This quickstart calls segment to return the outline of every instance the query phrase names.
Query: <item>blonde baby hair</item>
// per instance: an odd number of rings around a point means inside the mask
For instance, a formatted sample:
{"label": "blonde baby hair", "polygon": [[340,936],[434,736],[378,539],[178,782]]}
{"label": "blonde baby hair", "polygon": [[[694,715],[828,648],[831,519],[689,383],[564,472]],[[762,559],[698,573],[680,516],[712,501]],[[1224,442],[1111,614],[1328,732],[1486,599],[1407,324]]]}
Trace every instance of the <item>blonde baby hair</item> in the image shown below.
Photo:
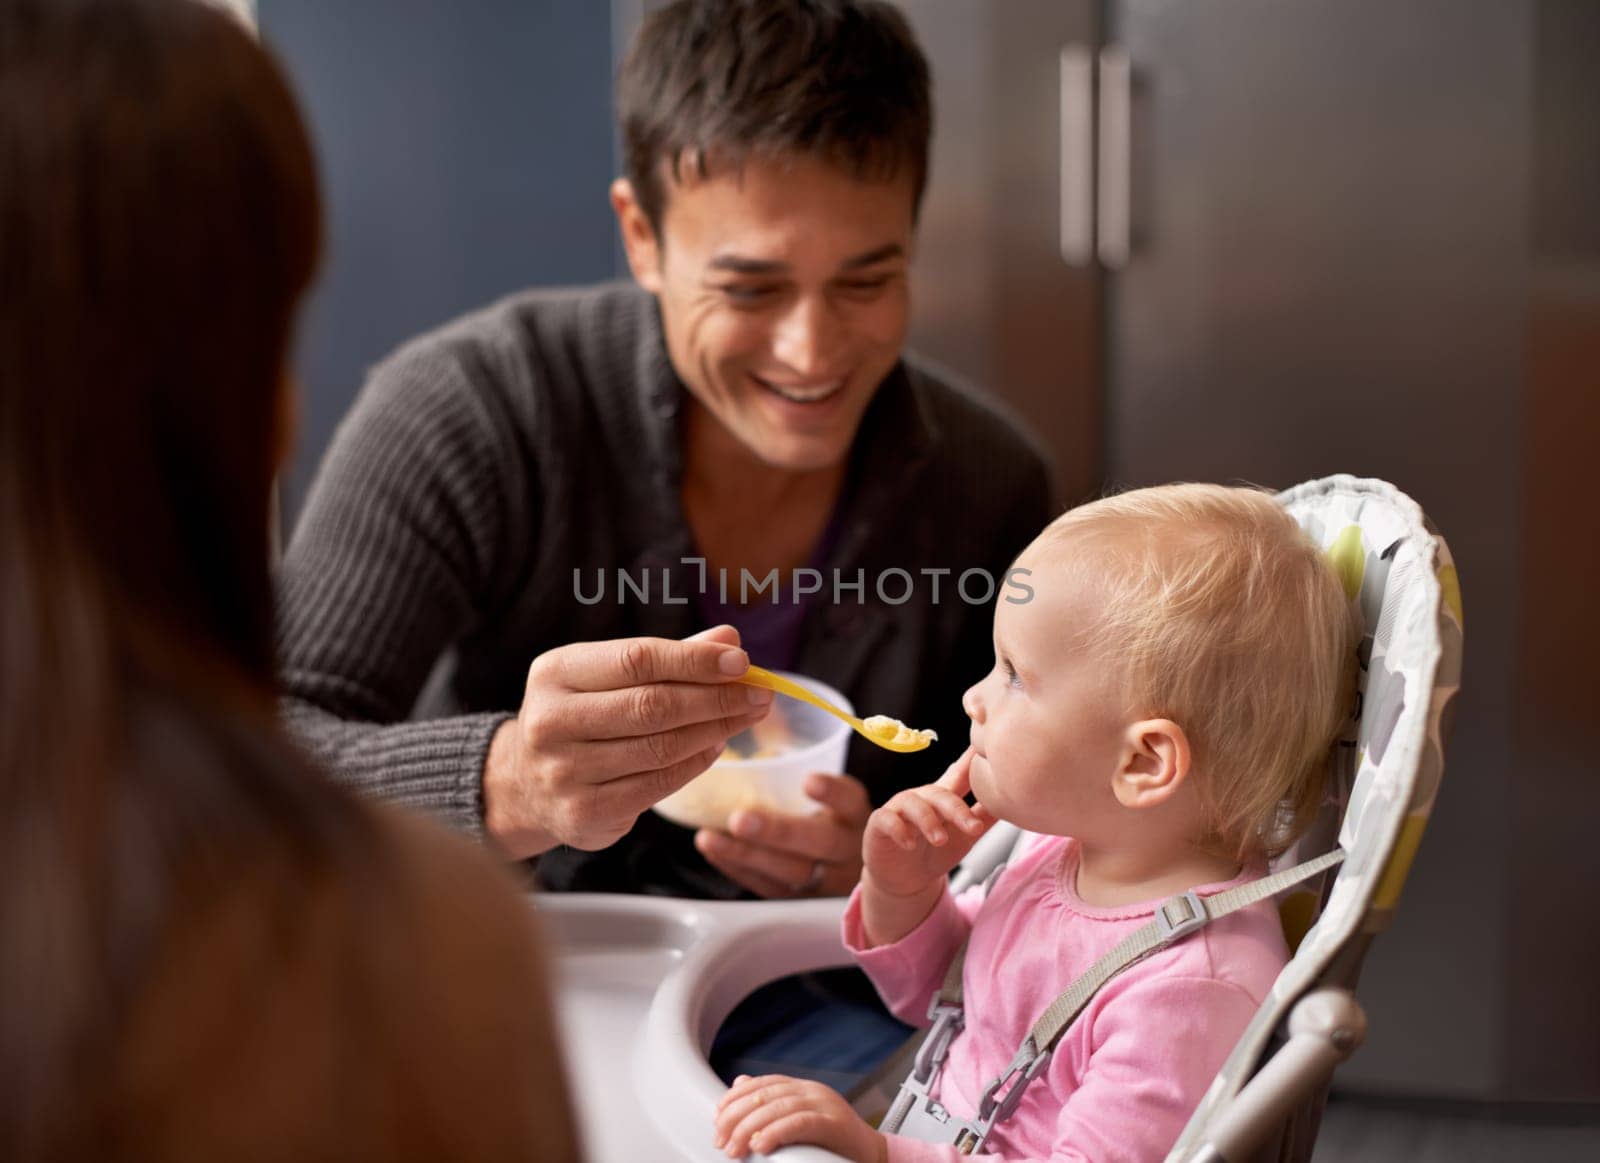
{"label": "blonde baby hair", "polygon": [[1239,859],[1277,855],[1306,828],[1322,798],[1329,747],[1349,711],[1356,641],[1355,611],[1324,553],[1270,494],[1250,487],[1178,484],[1127,491],[1070,510],[1046,529],[1039,543],[1099,589],[1103,618],[1084,632],[1083,646],[1120,672],[1129,704],[1139,716],[1169,718],[1186,730],[1208,823],[1202,846]]}

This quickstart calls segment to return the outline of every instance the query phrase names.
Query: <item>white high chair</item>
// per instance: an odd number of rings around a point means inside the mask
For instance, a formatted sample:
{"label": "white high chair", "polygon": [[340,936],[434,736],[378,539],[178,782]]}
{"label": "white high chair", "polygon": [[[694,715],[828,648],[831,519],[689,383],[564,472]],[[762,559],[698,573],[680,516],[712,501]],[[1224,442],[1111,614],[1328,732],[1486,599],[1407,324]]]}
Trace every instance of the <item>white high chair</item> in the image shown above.
{"label": "white high chair", "polygon": [[[1316,824],[1277,864],[1288,867],[1339,844],[1347,854],[1331,883],[1310,882],[1279,902],[1293,955],[1168,1156],[1168,1161],[1308,1160],[1333,1067],[1360,1044],[1366,1022],[1352,992],[1368,944],[1392,917],[1441,779],[1445,712],[1459,684],[1462,642],[1461,597],[1448,549],[1414,502],[1385,482],[1338,475],[1284,491],[1277,498],[1332,556],[1364,620],[1357,714],[1330,757],[1330,798]],[[606,895],[550,894],[536,900],[556,965],[557,1006],[585,1146],[594,1163],[723,1160],[711,1144],[712,1113],[725,1088],[705,1060],[713,1035],[737,1003],[760,985],[793,974],[851,963],[840,942],[841,899],[734,903]],[[978,878],[1026,837],[1001,825],[985,837],[956,876],[965,883]],[[838,1156],[815,1147],[789,1147],[774,1154],[785,1163],[837,1163]]]}

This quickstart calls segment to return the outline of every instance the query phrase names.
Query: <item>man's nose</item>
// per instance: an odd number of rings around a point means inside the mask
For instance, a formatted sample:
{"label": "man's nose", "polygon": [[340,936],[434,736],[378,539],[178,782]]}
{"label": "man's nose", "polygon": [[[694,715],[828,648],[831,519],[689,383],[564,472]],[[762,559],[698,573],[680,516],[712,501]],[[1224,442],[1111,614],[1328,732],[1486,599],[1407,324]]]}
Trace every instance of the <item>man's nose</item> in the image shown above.
{"label": "man's nose", "polygon": [[833,311],[823,296],[801,296],[779,322],[774,339],[774,355],[789,369],[802,377],[815,377],[830,373],[838,356],[839,334]]}

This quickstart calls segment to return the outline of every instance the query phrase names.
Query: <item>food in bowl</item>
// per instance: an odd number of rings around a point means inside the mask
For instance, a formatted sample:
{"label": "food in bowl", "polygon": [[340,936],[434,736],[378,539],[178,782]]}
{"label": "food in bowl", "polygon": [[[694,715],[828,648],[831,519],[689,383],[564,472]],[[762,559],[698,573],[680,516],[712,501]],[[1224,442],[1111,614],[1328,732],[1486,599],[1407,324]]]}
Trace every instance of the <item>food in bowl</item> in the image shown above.
{"label": "food in bowl", "polygon": [[[656,813],[684,827],[726,829],[729,817],[741,808],[800,814],[821,809],[804,791],[805,777],[814,772],[842,772],[851,729],[846,724],[806,703],[780,695],[767,718],[731,739],[720,757],[708,770],[653,806]],[[849,702],[825,684],[801,676],[786,675],[817,694],[847,708]]]}
{"label": "food in bowl", "polygon": [[736,762],[745,760],[774,758],[804,743],[799,743],[785,716],[780,713],[774,713],[731,739],[719,758],[718,762]]}

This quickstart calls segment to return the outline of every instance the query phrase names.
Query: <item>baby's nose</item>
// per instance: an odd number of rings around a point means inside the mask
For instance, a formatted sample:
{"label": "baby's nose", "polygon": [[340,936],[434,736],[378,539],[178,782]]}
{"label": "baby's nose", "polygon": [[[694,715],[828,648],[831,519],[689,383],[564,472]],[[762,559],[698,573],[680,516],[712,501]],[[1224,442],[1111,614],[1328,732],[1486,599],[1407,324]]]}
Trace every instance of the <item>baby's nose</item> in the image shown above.
{"label": "baby's nose", "polygon": [[981,683],[968,688],[962,696],[962,703],[965,713],[975,722],[981,723],[983,719],[983,705],[980,691]]}

